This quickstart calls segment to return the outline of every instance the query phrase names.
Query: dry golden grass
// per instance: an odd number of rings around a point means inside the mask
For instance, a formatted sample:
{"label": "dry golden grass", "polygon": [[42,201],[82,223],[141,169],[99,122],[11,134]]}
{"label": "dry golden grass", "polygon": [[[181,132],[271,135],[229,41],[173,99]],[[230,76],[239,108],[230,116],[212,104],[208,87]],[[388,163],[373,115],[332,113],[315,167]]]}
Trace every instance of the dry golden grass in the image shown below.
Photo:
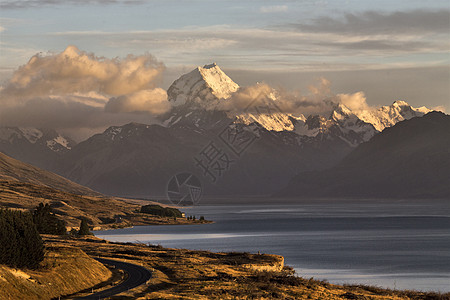
{"label": "dry golden grass", "polygon": [[[78,227],[80,223],[80,218],[88,218],[92,227],[110,228],[125,227],[133,225],[158,224],[188,224],[195,223],[182,218],[176,219],[155,217],[138,213],[140,208],[141,204],[158,204],[150,201],[143,201],[112,197],[108,197],[94,191],[55,174],[11,158],[0,152],[0,207],[29,210],[34,209],[39,203],[50,204],[54,213],[69,223],[67,227]],[[121,218],[120,224],[115,224],[118,216]]]}
{"label": "dry golden grass", "polygon": [[[140,205],[127,201],[127,199],[102,196],[85,196],[64,192],[48,187],[15,181],[0,180],[0,207],[9,208],[31,210],[35,208],[39,203],[50,204],[54,213],[67,222],[67,227],[78,227],[80,223],[80,218],[85,217],[91,220],[91,225],[100,229],[123,227],[135,225],[182,224],[187,224],[200,223],[187,220],[184,218],[165,218],[139,213]],[[104,220],[114,220],[116,216],[121,216],[121,221],[118,225],[113,221],[110,223]],[[146,204],[158,204],[148,200]]]}

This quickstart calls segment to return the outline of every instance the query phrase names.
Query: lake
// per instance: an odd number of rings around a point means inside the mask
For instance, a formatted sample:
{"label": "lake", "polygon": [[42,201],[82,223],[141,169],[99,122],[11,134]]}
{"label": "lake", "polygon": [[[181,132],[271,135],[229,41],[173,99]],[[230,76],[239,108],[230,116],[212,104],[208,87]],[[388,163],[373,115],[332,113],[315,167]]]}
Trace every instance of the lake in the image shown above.
{"label": "lake", "polygon": [[195,249],[218,251],[240,251],[268,253],[284,255],[286,264],[294,267],[299,276],[307,278],[325,279],[332,283],[357,283],[375,285],[390,288],[450,292],[450,200],[321,200],[319,201],[298,201],[294,204],[261,204],[203,205],[180,209],[188,215],[195,215],[198,219],[202,214],[206,219],[216,221],[212,224],[173,226],[140,226],[133,228],[95,232],[95,236],[112,241],[159,244],[165,247]]}

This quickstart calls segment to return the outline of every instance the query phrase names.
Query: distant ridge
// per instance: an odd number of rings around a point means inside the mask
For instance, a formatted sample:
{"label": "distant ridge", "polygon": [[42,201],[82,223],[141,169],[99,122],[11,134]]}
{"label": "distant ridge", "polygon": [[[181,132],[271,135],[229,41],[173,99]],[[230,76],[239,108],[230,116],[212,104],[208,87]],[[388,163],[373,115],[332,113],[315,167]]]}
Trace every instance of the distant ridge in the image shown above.
{"label": "distant ridge", "polygon": [[75,194],[93,196],[99,196],[101,194],[81,185],[80,185],[60,176],[48,171],[46,171],[31,165],[12,158],[0,152],[0,180],[15,181],[19,181],[23,183],[27,183],[49,187],[65,192]]}
{"label": "distant ridge", "polygon": [[401,121],[392,127],[384,129],[382,133],[375,136],[368,142],[361,144],[353,151],[338,165],[328,170],[301,173],[293,178],[284,190],[278,193],[279,196],[289,196],[303,198],[331,197],[336,198],[354,197],[373,198],[443,198],[450,199],[450,116],[440,112],[431,112],[422,117],[416,117],[409,120]]}

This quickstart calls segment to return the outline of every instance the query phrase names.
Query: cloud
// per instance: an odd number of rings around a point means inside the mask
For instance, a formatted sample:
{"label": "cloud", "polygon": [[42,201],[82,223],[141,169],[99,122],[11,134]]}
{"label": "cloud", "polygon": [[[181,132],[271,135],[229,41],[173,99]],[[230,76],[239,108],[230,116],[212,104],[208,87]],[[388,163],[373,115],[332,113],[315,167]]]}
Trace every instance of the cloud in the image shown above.
{"label": "cloud", "polygon": [[430,108],[435,111],[439,111],[445,113],[446,113],[446,108],[444,106],[440,105],[441,106],[437,106]]}
{"label": "cloud", "polygon": [[264,6],[260,7],[260,12],[263,13],[270,13],[287,12],[288,10],[288,6],[286,5],[276,5],[272,6]]}
{"label": "cloud", "polygon": [[66,134],[77,141],[83,140],[91,136],[92,134],[100,132],[113,125],[120,125],[132,122],[148,124],[159,123],[159,120],[151,114],[143,113],[138,114],[134,113],[118,112],[116,113],[106,112],[103,105],[91,105],[90,102],[99,100],[96,98],[86,99],[75,101],[71,97],[63,96],[56,96],[54,97],[42,97],[30,99],[24,103],[14,106],[4,107],[0,112],[0,126],[21,126],[26,127],[49,128],[55,129],[59,132]]}
{"label": "cloud", "polygon": [[365,110],[369,109],[369,106],[366,101],[366,97],[364,93],[362,92],[355,92],[357,93],[349,94],[338,94],[337,97],[340,103],[344,104],[345,106],[354,111]]}
{"label": "cloud", "polygon": [[374,11],[369,11],[358,13],[347,13],[341,18],[322,17],[314,19],[310,24],[300,23],[293,26],[303,31],[310,32],[316,32],[337,33],[341,35],[381,35],[404,34],[445,33],[448,34],[448,29],[450,26],[450,10],[438,10],[434,11],[428,10],[411,10],[413,11],[385,13]]}
{"label": "cloud", "polygon": [[342,32],[320,27],[318,22],[309,24],[304,23],[260,28],[250,28],[226,25],[216,26],[194,26],[181,28],[160,30],[116,32],[89,31],[49,33],[45,38],[54,38],[81,39],[87,44],[96,44],[113,49],[121,49],[125,43],[128,48],[137,50],[150,47],[153,54],[172,65],[186,65],[186,61],[193,66],[204,64],[205,60],[212,60],[232,68],[267,70],[300,71],[315,71],[358,70],[429,66],[447,60],[450,43],[445,32],[441,31],[422,33],[405,33],[398,30],[384,31],[375,34]]}
{"label": "cloud", "polygon": [[319,114],[324,115],[329,114],[338,103],[348,104],[355,108],[361,108],[366,104],[364,94],[360,92],[353,94],[332,94],[330,87],[331,83],[324,77],[318,78],[316,82],[308,87],[309,93],[305,94],[298,91],[289,91],[282,89],[273,87],[265,83],[261,83],[241,88],[228,99],[222,102],[218,109],[226,110],[232,115],[238,115],[244,113],[260,114],[283,113],[291,114],[294,116],[298,116],[302,115],[306,116]]}
{"label": "cloud", "polygon": [[91,133],[95,129],[101,130],[108,126],[129,122],[140,122],[153,123],[157,122],[156,116],[166,112],[170,107],[166,92],[158,86],[161,80],[165,66],[149,54],[139,56],[129,55],[122,59],[117,58],[111,59],[100,57],[81,51],[74,46],[70,46],[62,52],[45,56],[37,54],[32,57],[27,64],[16,70],[13,75],[0,90],[0,126],[21,126],[46,127],[73,132],[83,129]]}
{"label": "cloud", "polygon": [[14,9],[35,8],[39,8],[45,6],[51,6],[68,5],[66,4],[73,5],[100,5],[123,4],[140,4],[144,2],[140,0],[8,0],[0,2],[0,8],[5,9]]}
{"label": "cloud", "polygon": [[171,106],[167,99],[167,95],[166,91],[160,88],[149,90],[142,90],[131,94],[125,95],[120,96],[116,98],[111,98],[108,102],[105,107],[105,111],[110,112],[116,113],[125,112],[127,113],[132,112],[148,112],[155,115],[159,115],[165,113],[170,110]]}
{"label": "cloud", "polygon": [[112,59],[100,58],[79,50],[74,46],[69,46],[62,53],[46,56],[37,54],[30,59],[28,63],[17,70],[2,91],[2,97],[13,98],[24,98],[51,95],[57,95],[93,91],[113,96],[131,93],[144,89],[153,88],[160,79],[165,66],[149,54],[140,56],[129,55],[124,59]]}

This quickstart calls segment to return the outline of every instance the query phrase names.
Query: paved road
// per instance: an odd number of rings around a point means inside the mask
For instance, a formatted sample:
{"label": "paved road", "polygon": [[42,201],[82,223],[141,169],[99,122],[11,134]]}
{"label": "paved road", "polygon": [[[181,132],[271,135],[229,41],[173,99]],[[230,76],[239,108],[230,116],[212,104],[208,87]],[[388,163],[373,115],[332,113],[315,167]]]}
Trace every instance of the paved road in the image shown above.
{"label": "paved road", "polygon": [[119,269],[123,270],[128,274],[128,278],[122,283],[111,288],[88,296],[82,297],[76,299],[100,299],[112,296],[136,287],[148,281],[151,277],[151,272],[141,266],[120,261],[113,260],[101,258],[94,258],[98,261],[104,264],[112,265]]}

